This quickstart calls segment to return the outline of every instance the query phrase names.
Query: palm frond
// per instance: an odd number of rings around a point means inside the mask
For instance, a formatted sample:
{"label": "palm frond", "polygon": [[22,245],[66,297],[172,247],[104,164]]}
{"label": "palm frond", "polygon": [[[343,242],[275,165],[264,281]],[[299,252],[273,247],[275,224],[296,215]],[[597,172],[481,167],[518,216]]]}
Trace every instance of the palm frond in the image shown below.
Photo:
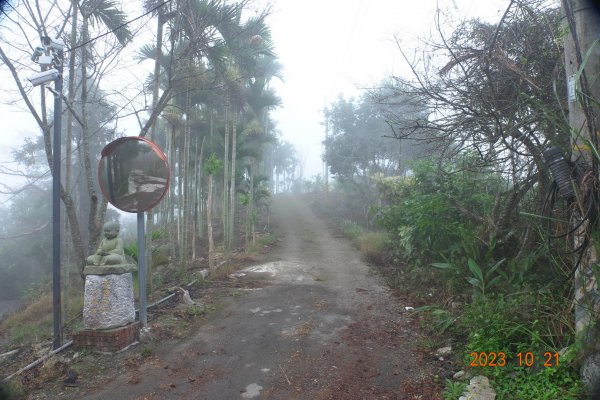
{"label": "palm frond", "polygon": [[103,25],[114,34],[121,45],[124,45],[131,40],[133,36],[127,25],[125,25],[127,21],[127,16],[122,10],[118,8],[119,3],[114,0],[98,0],[96,1],[87,1],[82,7],[91,19],[91,24]]}

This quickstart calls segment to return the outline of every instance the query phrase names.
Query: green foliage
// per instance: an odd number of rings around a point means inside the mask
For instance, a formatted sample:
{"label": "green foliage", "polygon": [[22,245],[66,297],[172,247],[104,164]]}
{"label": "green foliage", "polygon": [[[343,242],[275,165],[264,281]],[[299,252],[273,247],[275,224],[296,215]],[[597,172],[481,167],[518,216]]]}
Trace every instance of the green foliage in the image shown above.
{"label": "green foliage", "polygon": [[14,380],[7,382],[0,382],[0,400],[16,400],[25,399],[25,392],[22,386],[19,382]]}
{"label": "green foliage", "polygon": [[137,243],[131,243],[131,244],[124,246],[124,251],[125,255],[132,257],[137,263],[138,259],[138,248]]}
{"label": "green foliage", "polygon": [[[358,99],[340,97],[323,112],[327,118],[327,123],[331,128],[330,132],[325,141],[325,150],[324,159],[330,167],[331,172],[347,180],[359,176],[371,175],[377,173],[389,174],[407,169],[406,161],[417,155],[422,148],[419,143],[411,139],[405,139],[401,142],[389,139],[389,126],[385,117],[386,110],[371,96],[367,95]],[[413,102],[409,102],[406,96],[397,96],[397,104],[403,103],[414,112],[418,106]]]}
{"label": "green foliage", "polygon": [[0,206],[0,236],[5,237],[0,242],[0,257],[2,261],[0,268],[0,299],[16,299],[23,296],[23,291],[27,290],[33,284],[45,280],[50,272],[51,246],[51,227],[49,223],[51,214],[50,187],[47,182],[42,182],[38,185],[13,195],[11,204]]}
{"label": "green foliage", "polygon": [[[541,293],[522,293],[509,296],[498,296],[478,297],[472,304],[468,305],[458,324],[460,328],[468,333],[467,343],[465,349],[465,362],[468,366],[473,359],[468,355],[472,352],[501,352],[506,353],[506,367],[475,367],[477,373],[481,373],[491,378],[499,398],[506,398],[527,400],[532,399],[576,399],[581,390],[581,384],[578,379],[578,372],[573,362],[575,350],[569,350],[566,355],[560,357],[558,366],[544,367],[544,352],[554,353],[561,349],[555,345],[563,346],[567,343],[552,343],[551,337],[557,337],[546,331],[549,316],[545,313],[542,305],[560,298]],[[523,363],[519,366],[518,352],[524,354],[531,351],[535,356],[535,362],[532,367],[528,367]],[[566,336],[563,341],[570,340]]]}
{"label": "green foliage", "polygon": [[423,306],[415,309],[414,312],[417,313],[427,312],[429,315],[436,331],[436,332],[441,333],[445,332],[454,325],[457,320],[457,318],[448,311],[440,307],[436,306]]}
{"label": "green foliage", "polygon": [[356,239],[363,233],[363,229],[356,223],[352,221],[348,220],[344,220],[341,227],[344,235],[352,240]]}
{"label": "green foliage", "polygon": [[12,314],[0,323],[0,331],[7,332],[13,343],[17,344],[39,340],[44,340],[50,338],[52,333],[52,297],[50,293],[46,293],[29,303],[26,308],[17,313]]}
{"label": "green foliage", "polygon": [[390,233],[396,250],[405,258],[416,262],[431,261],[438,257],[449,259],[465,258],[469,255],[476,258],[479,254],[467,254],[469,244],[475,242],[481,222],[490,211],[494,201],[494,194],[491,188],[498,187],[501,180],[495,173],[483,171],[472,171],[467,168],[471,155],[465,154],[459,162],[445,164],[442,169],[432,160],[426,160],[414,164],[412,177],[402,178],[385,178],[381,176],[374,177],[380,192],[388,204],[375,210],[377,223]]}
{"label": "green foliage", "polygon": [[30,284],[28,288],[24,290],[21,297],[25,300],[30,301],[34,301],[44,295],[48,293],[52,290],[52,279],[48,276],[43,279],[42,281]]}
{"label": "green foliage", "polygon": [[148,358],[153,356],[154,354],[154,352],[152,348],[146,346],[142,348],[141,353],[140,353],[143,358]]}
{"label": "green foliage", "polygon": [[325,191],[326,187],[325,181],[322,175],[318,174],[312,176],[311,179],[304,180],[303,185],[303,192],[305,193],[320,192]]}
{"label": "green foliage", "polygon": [[508,398],[516,400],[528,400],[532,399],[547,400],[553,400],[557,399],[566,400],[576,400],[582,398],[583,388],[576,369],[572,367],[571,363],[562,358],[558,367],[543,367],[538,372],[534,369],[526,367],[516,368],[508,368],[503,371],[499,371],[499,376],[496,377],[494,386],[499,398]]}
{"label": "green foliage", "polygon": [[467,385],[463,382],[457,382],[447,379],[446,379],[445,384],[445,388],[443,394],[444,400],[458,400],[464,393],[466,389]]}
{"label": "green foliage", "polygon": [[186,308],[186,314],[191,317],[201,316],[207,314],[208,310],[205,306],[193,305],[192,305]]}
{"label": "green foliage", "polygon": [[473,259],[469,258],[468,261],[468,266],[473,276],[467,279],[470,284],[475,288],[478,289],[478,293],[484,296],[486,295],[486,291],[495,286],[502,277],[503,276],[498,275],[494,276],[496,271],[507,259],[502,259],[496,263],[486,271],[484,272],[479,266]]}
{"label": "green foliage", "polygon": [[204,167],[205,170],[208,175],[213,175],[217,173],[222,167],[222,162],[217,156],[215,153],[212,153],[205,162]]}
{"label": "green foliage", "polygon": [[363,228],[358,224],[349,220],[343,220],[341,226],[342,231],[345,236],[350,239],[354,245],[360,252],[365,260],[371,262],[380,263],[387,247],[389,243],[388,235],[386,232],[376,231],[370,231]]}
{"label": "green foliage", "polygon": [[[167,264],[169,261],[167,254],[167,249],[164,247],[152,247],[152,267],[160,265]],[[132,257],[138,263],[138,248],[137,243],[132,243],[124,247],[124,253],[128,256]]]}
{"label": "green foliage", "polygon": [[163,229],[156,229],[158,230],[153,230],[151,234],[151,240],[153,241],[166,238],[167,236],[167,234],[165,230]]}
{"label": "green foliage", "polygon": [[372,262],[376,262],[380,261],[389,241],[386,232],[370,231],[364,233],[356,238],[355,242],[358,248],[365,259],[366,260]]}

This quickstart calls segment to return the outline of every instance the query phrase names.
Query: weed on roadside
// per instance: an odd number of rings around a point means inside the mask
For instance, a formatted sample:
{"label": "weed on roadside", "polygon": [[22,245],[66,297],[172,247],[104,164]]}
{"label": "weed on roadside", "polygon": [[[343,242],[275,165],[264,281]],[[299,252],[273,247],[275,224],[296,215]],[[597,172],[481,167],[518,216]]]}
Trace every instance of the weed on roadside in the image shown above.
{"label": "weed on roadside", "polygon": [[154,351],[149,347],[145,346],[146,347],[143,347],[140,354],[141,354],[142,358],[146,359],[154,355]]}
{"label": "weed on roadside", "polygon": [[445,384],[445,388],[443,394],[444,400],[458,400],[464,393],[467,387],[466,383],[462,382],[457,382],[446,379]]}
{"label": "weed on roadside", "polygon": [[16,381],[12,381],[8,382],[0,382],[0,400],[20,400],[25,398],[25,393],[20,383]]}

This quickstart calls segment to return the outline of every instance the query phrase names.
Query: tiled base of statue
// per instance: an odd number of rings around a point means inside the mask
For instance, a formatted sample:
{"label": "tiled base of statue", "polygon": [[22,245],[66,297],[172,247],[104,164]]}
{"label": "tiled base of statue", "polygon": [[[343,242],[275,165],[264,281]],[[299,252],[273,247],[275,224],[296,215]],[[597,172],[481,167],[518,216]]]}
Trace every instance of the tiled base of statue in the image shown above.
{"label": "tiled base of statue", "polygon": [[73,339],[75,348],[107,353],[115,353],[128,348],[134,344],[139,340],[139,333],[140,331],[139,322],[135,322],[118,328],[99,330],[84,330],[73,333]]}
{"label": "tiled base of statue", "polygon": [[[132,272],[137,269],[135,264],[127,264],[124,254],[122,239],[118,238],[119,227],[117,222],[109,222],[104,225],[105,237],[102,241],[96,253],[87,258],[88,265],[84,268],[85,282],[83,319],[85,331],[79,332],[79,336],[86,338],[87,348],[94,347],[92,341],[98,340],[98,350],[104,351],[108,348],[122,347],[121,339],[116,343],[107,345],[106,340],[110,341],[112,336],[116,338],[125,335],[120,333],[112,335],[109,331],[118,330],[135,322],[135,311]],[[94,332],[103,332],[107,335],[95,335]],[[127,335],[133,341],[137,335]],[[131,344],[126,342],[125,346]]]}

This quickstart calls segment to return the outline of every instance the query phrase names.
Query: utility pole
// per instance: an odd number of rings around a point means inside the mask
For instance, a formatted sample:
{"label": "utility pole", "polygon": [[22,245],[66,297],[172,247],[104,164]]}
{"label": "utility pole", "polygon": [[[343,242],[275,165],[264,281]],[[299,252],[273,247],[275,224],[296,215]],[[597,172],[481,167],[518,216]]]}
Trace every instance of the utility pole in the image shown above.
{"label": "utility pole", "polygon": [[598,149],[598,127],[600,127],[600,109],[597,102],[600,98],[600,82],[597,77],[600,70],[600,28],[600,16],[592,0],[562,0],[563,16],[563,23],[568,32],[564,39],[565,65],[567,79],[569,111],[569,121],[571,129],[572,161],[583,162],[591,173],[579,184],[577,197],[572,211],[575,216],[575,226],[580,225],[574,233],[574,243],[575,249],[586,242],[574,275],[575,329],[578,342],[582,344],[583,364],[581,368],[582,380],[589,390],[600,390],[600,353],[597,349],[600,342],[600,294],[598,290],[593,266],[598,260],[592,233],[594,222],[585,214],[590,204],[595,206],[593,199],[596,195],[600,160],[593,155]]}
{"label": "utility pole", "polygon": [[[60,38],[55,39],[45,35],[41,39],[43,47],[35,47],[31,60],[41,65],[42,71],[28,78],[32,85],[49,89],[54,95],[53,125],[52,162],[52,253],[53,311],[53,349],[59,348],[62,342],[61,323],[61,268],[60,264],[61,258],[60,248],[61,244],[60,207],[61,163],[61,142],[62,94],[64,51],[64,43]],[[54,82],[54,90],[44,85]]]}

